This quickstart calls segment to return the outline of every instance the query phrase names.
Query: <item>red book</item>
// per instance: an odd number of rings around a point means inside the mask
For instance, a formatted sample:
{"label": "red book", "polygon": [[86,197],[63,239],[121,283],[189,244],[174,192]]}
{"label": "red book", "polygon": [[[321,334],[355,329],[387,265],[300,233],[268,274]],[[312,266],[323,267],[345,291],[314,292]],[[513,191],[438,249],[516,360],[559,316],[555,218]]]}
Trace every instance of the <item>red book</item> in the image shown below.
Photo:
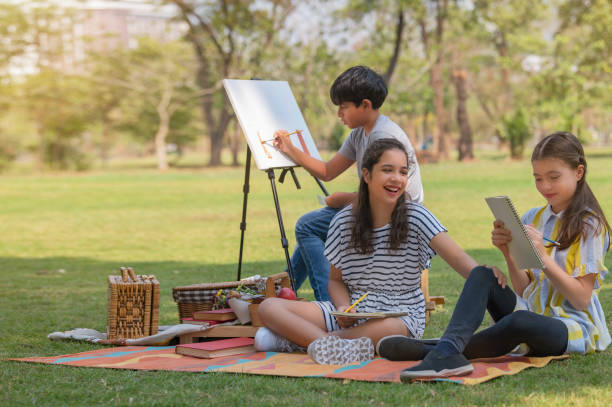
{"label": "red book", "polygon": [[174,353],[201,358],[212,358],[254,352],[254,342],[253,338],[243,337],[234,338],[189,344],[177,345]]}
{"label": "red book", "polygon": [[182,323],[189,324],[212,326],[217,324],[221,322],[217,321],[211,320],[200,320],[192,318],[182,318],[181,321]]}
{"label": "red book", "polygon": [[228,321],[235,320],[237,315],[233,312],[231,308],[225,308],[227,309],[209,310],[201,311],[197,311],[193,313],[193,318],[197,320],[203,320],[224,321]]}

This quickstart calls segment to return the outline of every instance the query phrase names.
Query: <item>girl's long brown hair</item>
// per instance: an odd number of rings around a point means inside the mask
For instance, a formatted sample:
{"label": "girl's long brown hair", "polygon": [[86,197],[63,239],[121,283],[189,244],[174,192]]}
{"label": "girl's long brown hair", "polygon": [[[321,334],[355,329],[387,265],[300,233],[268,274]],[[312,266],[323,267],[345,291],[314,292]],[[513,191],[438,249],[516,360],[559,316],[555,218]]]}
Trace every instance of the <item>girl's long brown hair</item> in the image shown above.
{"label": "girl's long brown hair", "polygon": [[[352,232],[349,246],[361,254],[371,254],[373,250],[372,242],[373,222],[369,197],[368,185],[362,176],[360,182],[357,204],[353,207],[352,211],[355,221],[352,228]],[[408,210],[405,204],[406,200],[406,192],[404,192],[398,199],[391,216],[391,229],[389,250],[394,251],[399,249],[402,242],[406,241],[409,229]],[[385,151],[393,149],[399,150],[406,155],[406,162],[409,163],[409,157],[402,143],[394,139],[380,139],[373,142],[365,151],[362,163],[362,169],[366,168],[371,175],[373,166],[379,162],[381,157]]]}
{"label": "girl's long brown hair", "polygon": [[[547,136],[536,145],[532,154],[531,161],[549,158],[556,158],[561,160],[571,168],[576,169],[580,165],[584,165],[584,172],[577,184],[577,188],[569,205],[563,212],[561,219],[560,229],[556,239],[560,244],[559,250],[567,249],[580,235],[585,236],[590,231],[597,234],[601,232],[601,228],[605,227],[606,231],[610,232],[610,226],[595,196],[586,181],[587,165],[582,145],[573,134],[566,132],[557,132]],[[588,216],[593,216],[596,220],[593,231],[591,225],[585,221]]]}

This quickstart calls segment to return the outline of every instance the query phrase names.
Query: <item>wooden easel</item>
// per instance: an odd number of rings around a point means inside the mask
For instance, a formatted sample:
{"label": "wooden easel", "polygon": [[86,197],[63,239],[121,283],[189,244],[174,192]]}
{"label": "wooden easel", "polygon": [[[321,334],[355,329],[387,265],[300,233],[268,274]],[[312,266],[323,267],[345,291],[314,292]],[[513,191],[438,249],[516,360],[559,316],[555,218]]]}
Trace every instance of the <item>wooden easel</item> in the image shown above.
{"label": "wooden easel", "polygon": [[[281,236],[281,245],[284,251],[289,276],[292,290],[296,291],[296,284],[290,259],[288,248],[288,240],[287,240],[280,207],[275,180],[274,167],[266,170],[271,187],[274,200],[277,218]],[[242,217],[240,225],[241,233],[239,254],[237,274],[237,281],[241,280],[241,272],[243,253],[245,230],[246,232],[246,216],[249,188],[251,160],[251,151],[247,144],[247,153],[245,167],[245,175],[243,189],[243,202]],[[294,171],[294,167],[288,167],[284,168],[276,168],[281,170],[281,174],[278,182],[283,183],[287,173],[290,173],[297,189],[301,189],[301,186]],[[313,177],[325,195],[328,196],[329,194],[322,182],[318,178]]]}

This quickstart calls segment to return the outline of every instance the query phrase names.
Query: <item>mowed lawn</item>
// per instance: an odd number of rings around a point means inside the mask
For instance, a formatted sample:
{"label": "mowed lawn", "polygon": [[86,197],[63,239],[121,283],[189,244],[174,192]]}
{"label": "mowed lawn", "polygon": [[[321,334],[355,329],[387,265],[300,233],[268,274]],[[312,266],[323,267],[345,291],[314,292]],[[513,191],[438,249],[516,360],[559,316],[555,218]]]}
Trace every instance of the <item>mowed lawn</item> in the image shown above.
{"label": "mowed lawn", "polygon": [[[228,281],[236,279],[244,168],[177,168],[163,174],[148,168],[118,167],[84,174],[20,175],[0,175],[0,358],[66,354],[95,349],[96,345],[74,342],[52,342],[45,337],[51,332],[83,327],[105,331],[107,275],[117,274],[119,266],[132,266],[138,274],[155,274],[162,286],[160,323],[178,323],[177,305],[172,300],[172,286],[206,282]],[[126,371],[29,364],[0,361],[0,405],[262,405],[356,406],[361,405],[492,405],[609,406],[612,402],[612,349],[601,354],[580,356],[469,388],[449,383],[419,384],[387,384],[318,379],[302,379],[226,374]],[[543,203],[533,184],[530,163],[509,161],[500,155],[492,154],[471,163],[450,162],[421,166],[427,206],[440,219],[454,239],[480,263],[503,265],[501,256],[490,244],[491,216],[483,197],[504,194],[511,196],[520,212]],[[253,168],[249,198],[243,276],[281,272],[285,264],[270,186],[266,174]],[[294,242],[293,226],[301,214],[318,207],[316,196],[320,192],[311,177],[299,168],[297,172],[303,188],[297,191],[290,177],[278,187],[283,217],[292,250]],[[464,280],[439,259],[434,259],[430,276],[431,295],[444,295],[447,303],[435,313],[426,330],[427,337],[439,336],[449,319]],[[612,149],[588,150],[588,180],[612,221]],[[354,190],[358,182],[354,167],[340,179],[327,184],[329,190]],[[612,327],[612,276],[599,291],[608,323]],[[312,290],[305,285],[299,294],[312,299]],[[608,255],[606,266],[612,269],[612,255]]]}

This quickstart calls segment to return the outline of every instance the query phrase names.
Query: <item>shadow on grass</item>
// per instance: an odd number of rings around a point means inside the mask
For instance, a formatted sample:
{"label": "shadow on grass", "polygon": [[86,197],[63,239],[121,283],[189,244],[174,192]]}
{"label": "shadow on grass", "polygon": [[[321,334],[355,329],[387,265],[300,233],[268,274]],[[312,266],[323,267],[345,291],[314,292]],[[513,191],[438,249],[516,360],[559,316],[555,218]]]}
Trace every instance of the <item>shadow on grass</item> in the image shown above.
{"label": "shadow on grass", "polygon": [[[236,280],[236,264],[209,264],[197,262],[158,261],[144,262],[130,262],[102,261],[97,259],[73,257],[22,258],[0,257],[0,307],[3,311],[4,316],[0,322],[0,332],[23,340],[27,337],[45,335],[50,332],[81,327],[92,328],[104,331],[106,323],[108,275],[119,275],[119,266],[131,266],[137,274],[154,274],[159,281],[161,290],[160,307],[160,325],[179,323],[177,306],[172,297],[172,288],[178,286]],[[284,269],[283,262],[249,262],[243,264],[242,278],[257,274],[264,276],[276,273]]]}
{"label": "shadow on grass", "polygon": [[[155,275],[160,283],[163,299],[172,301],[172,288],[176,286],[237,280],[237,264],[213,264],[202,262],[157,261],[146,262],[140,261],[120,262],[78,257],[59,257],[25,258],[0,257],[0,293],[2,297],[0,303],[20,300],[20,294],[27,296],[40,291],[51,292],[50,296],[55,297],[63,293],[69,293],[71,297],[78,297],[83,293],[104,292],[104,301],[106,301],[107,275],[120,275],[119,267],[131,266],[137,274]],[[266,276],[283,271],[287,265],[280,261],[269,262],[243,262],[241,278],[257,275]]]}
{"label": "shadow on grass", "polygon": [[[106,279],[106,275],[119,274],[119,268],[123,266],[129,266],[134,268],[136,274],[154,274],[161,283],[175,284],[177,285],[224,281],[235,281],[237,277],[237,264],[212,264],[204,262],[156,261],[147,262],[139,261],[120,262],[78,257],[53,257],[31,258],[0,257],[0,267],[3,271],[0,281],[6,286],[19,285],[21,281],[28,280],[31,284],[38,279],[47,279],[59,277],[71,281],[90,281],[93,275]],[[271,262],[243,262],[241,276],[242,278],[257,274],[264,276],[282,271],[286,266],[282,261],[273,261]]]}
{"label": "shadow on grass", "polygon": [[[104,287],[109,274],[119,275],[119,268],[123,266],[132,266],[137,274],[154,274],[160,282],[163,291],[170,291],[175,286],[224,281],[237,281],[237,263],[209,263],[204,260],[200,262],[186,261],[108,261],[83,257],[46,257],[34,258],[0,257],[0,292],[5,291],[4,295],[12,296],[11,289],[27,286],[31,288],[54,287],[61,289],[67,287]],[[433,259],[429,276],[431,288],[458,295],[463,285],[463,278],[437,256]],[[243,262],[241,274],[242,278],[254,275],[266,276],[284,271],[286,267],[284,260],[273,261]],[[505,270],[501,257],[495,249],[475,249],[466,251],[480,264],[496,265]]]}
{"label": "shadow on grass", "polygon": [[[134,398],[144,404],[189,404],[195,398],[211,393],[226,405],[240,405],[247,401],[252,405],[284,405],[289,398],[299,404],[322,405],[360,405],[365,400],[380,400],[381,405],[417,404],[464,405],[518,405],[533,402],[549,405],[565,404],[604,405],[610,394],[609,378],[612,355],[610,350],[602,354],[571,358],[566,361],[552,363],[544,369],[529,369],[518,375],[500,378],[484,385],[463,387],[448,383],[409,385],[353,382],[349,383],[324,379],[215,374],[188,374],[177,372],[135,371],[26,364],[2,361],[2,405],[31,405],[33,400],[42,400],[51,405],[82,405],[84,400],[91,400],[90,404],[131,404]],[[50,332],[80,327],[104,330],[106,317],[106,275],[117,274],[119,266],[130,265],[140,274],[156,274],[162,285],[162,323],[175,323],[176,307],[171,298],[172,286],[206,282],[235,280],[236,264],[211,264],[204,262],[155,261],[126,263],[78,257],[21,258],[0,257],[0,306],[3,312],[0,324],[3,340],[0,344],[0,357],[20,357],[67,354],[99,348],[99,345],[68,341],[50,341],[45,337]],[[437,257],[432,265],[430,276],[432,294],[458,295],[464,280]],[[284,261],[248,262],[244,264],[244,275],[276,273],[284,268]],[[430,320],[430,325],[438,325],[435,331],[429,330],[432,337],[441,335],[454,305],[451,301]],[[468,252],[480,262],[498,265],[495,249],[479,249]],[[330,395],[342,394],[332,404],[328,403]],[[572,377],[572,386],[567,388],[567,377]],[[592,402],[603,396],[604,403]]]}

